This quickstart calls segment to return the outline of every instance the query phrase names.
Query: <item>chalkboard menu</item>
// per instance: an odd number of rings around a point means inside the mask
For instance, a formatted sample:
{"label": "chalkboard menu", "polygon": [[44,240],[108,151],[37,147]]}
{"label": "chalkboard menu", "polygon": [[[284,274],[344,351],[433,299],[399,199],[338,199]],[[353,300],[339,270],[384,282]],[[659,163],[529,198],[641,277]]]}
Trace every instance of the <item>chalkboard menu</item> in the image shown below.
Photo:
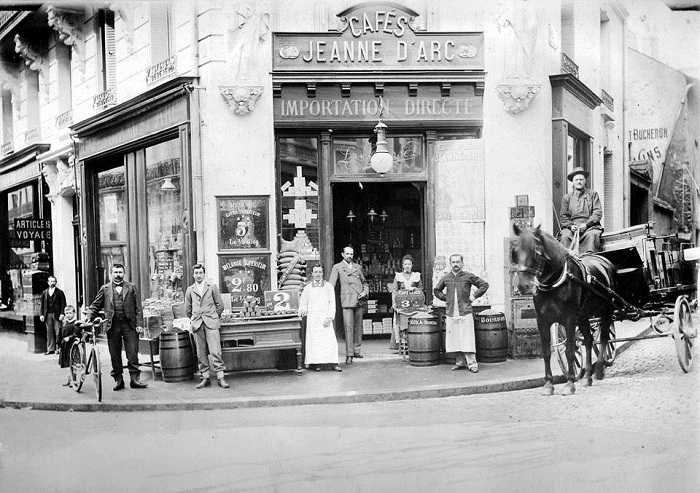
{"label": "chalkboard menu", "polygon": [[264,306],[264,292],[270,289],[271,284],[270,271],[270,254],[226,254],[219,256],[219,270],[221,293],[231,293],[231,308],[235,310],[243,306],[244,300],[249,296],[255,298],[260,306]]}
{"label": "chalkboard menu", "polygon": [[265,249],[269,248],[268,235],[268,197],[217,197],[218,224],[219,228],[218,239],[218,250],[257,249]]}

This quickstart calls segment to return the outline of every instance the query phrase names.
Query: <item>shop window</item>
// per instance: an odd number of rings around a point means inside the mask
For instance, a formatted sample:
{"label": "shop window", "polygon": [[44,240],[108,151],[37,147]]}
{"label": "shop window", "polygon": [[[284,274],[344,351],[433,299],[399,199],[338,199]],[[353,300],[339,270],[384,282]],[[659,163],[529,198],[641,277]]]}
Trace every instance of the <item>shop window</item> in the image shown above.
{"label": "shop window", "polygon": [[315,256],[320,250],[319,203],[318,185],[319,181],[318,170],[319,157],[318,148],[318,139],[314,137],[291,137],[277,139],[278,165],[279,174],[278,201],[279,205],[278,218],[283,241],[292,241],[296,238],[308,239]]}
{"label": "shop window", "polygon": [[110,10],[100,10],[98,17],[98,52],[97,61],[99,92],[107,91],[116,87],[116,50],[114,12]]}
{"label": "shop window", "polygon": [[[335,176],[377,175],[370,165],[370,159],[376,148],[376,137],[341,137],[333,139],[333,170]],[[425,171],[422,147],[422,139],[417,136],[407,136],[403,137],[387,137],[389,148],[393,155],[393,168],[385,175],[408,174],[421,174]]]}
{"label": "shop window", "polygon": [[181,164],[178,140],[172,140],[145,148],[146,164],[146,180],[148,247],[150,293],[149,298],[163,299],[174,303],[184,300],[183,284],[184,268],[184,233],[182,225],[182,204],[181,200],[182,186],[180,178]]}
{"label": "shop window", "polygon": [[172,6],[164,2],[154,2],[150,4],[150,23],[151,45],[151,63],[155,64],[171,57],[174,53],[172,35]]}
{"label": "shop window", "polygon": [[5,203],[7,220],[8,246],[3,259],[3,264],[0,273],[4,274],[2,281],[2,304],[11,309],[22,312],[22,270],[31,267],[32,257],[36,250],[31,241],[16,239],[14,232],[14,223],[16,219],[30,218],[34,215],[36,207],[36,184],[30,184],[6,193]]}
{"label": "shop window", "polygon": [[117,263],[124,264],[126,269],[125,277],[130,278],[130,267],[127,262],[128,254],[128,221],[129,217],[127,203],[125,166],[122,165],[108,170],[98,172],[96,176],[96,183],[98,207],[99,251],[99,264],[100,276],[98,280],[100,284],[107,282],[113,265]]}

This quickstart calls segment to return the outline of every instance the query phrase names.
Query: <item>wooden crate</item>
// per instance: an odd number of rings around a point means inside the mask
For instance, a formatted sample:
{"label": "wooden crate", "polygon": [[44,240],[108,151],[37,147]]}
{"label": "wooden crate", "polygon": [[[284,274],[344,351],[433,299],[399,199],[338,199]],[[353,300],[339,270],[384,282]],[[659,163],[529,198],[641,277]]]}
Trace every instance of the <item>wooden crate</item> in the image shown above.
{"label": "wooden crate", "polygon": [[512,324],[513,328],[524,329],[537,328],[537,321],[533,298],[530,295],[525,297],[512,298],[511,301]]}
{"label": "wooden crate", "polygon": [[529,328],[525,329],[508,329],[508,350],[509,356],[515,359],[520,358],[533,358],[542,356],[540,336],[537,328]]}

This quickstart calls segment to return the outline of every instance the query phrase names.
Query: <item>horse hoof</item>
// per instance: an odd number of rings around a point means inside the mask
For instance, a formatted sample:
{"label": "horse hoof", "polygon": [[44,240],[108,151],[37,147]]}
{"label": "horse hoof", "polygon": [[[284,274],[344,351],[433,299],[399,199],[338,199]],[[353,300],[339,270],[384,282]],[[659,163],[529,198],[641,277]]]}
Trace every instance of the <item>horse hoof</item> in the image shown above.
{"label": "horse hoof", "polygon": [[575,387],[573,383],[568,383],[566,384],[565,384],[563,389],[561,393],[563,395],[573,395],[575,392]]}
{"label": "horse hoof", "polygon": [[553,383],[549,382],[545,384],[543,388],[542,395],[549,396],[553,395],[554,393],[554,388]]}
{"label": "horse hoof", "polygon": [[593,385],[593,379],[592,377],[588,377],[586,381],[585,386],[589,387]]}
{"label": "horse hoof", "polygon": [[601,363],[601,364],[596,363],[595,374],[595,378],[598,380],[603,380],[605,375],[605,365]]}

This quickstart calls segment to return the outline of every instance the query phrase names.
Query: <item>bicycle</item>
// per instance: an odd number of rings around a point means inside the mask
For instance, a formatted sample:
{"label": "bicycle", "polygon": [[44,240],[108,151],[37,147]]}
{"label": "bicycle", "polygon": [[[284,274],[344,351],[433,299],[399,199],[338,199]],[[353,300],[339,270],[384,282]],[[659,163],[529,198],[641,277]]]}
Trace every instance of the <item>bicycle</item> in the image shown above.
{"label": "bicycle", "polygon": [[98,402],[102,402],[102,366],[97,345],[96,338],[98,330],[102,323],[101,318],[96,318],[91,322],[77,322],[76,325],[82,328],[90,327],[90,331],[84,331],[80,339],[75,341],[70,347],[69,360],[70,382],[71,386],[76,392],[80,392],[87,376],[92,374],[95,384],[95,391]]}

